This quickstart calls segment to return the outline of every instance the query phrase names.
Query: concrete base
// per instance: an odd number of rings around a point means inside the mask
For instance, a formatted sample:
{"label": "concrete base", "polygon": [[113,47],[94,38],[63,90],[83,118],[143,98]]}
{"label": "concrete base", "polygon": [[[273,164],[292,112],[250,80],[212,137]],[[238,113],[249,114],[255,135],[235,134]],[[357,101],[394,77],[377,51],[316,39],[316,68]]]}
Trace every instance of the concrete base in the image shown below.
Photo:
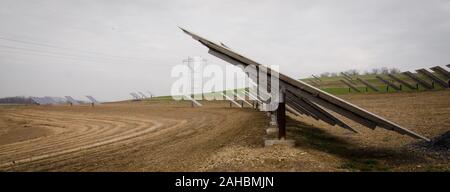
{"label": "concrete base", "polygon": [[266,147],[271,146],[277,145],[278,146],[282,146],[293,147],[295,146],[295,142],[294,140],[278,139],[266,139],[264,140],[265,144]]}
{"label": "concrete base", "polygon": [[278,134],[279,130],[277,127],[270,127],[266,129],[266,134],[269,135],[274,134]]}
{"label": "concrete base", "polygon": [[271,120],[269,124],[271,126],[277,126],[277,120],[276,115],[272,114],[271,114],[270,118]]}
{"label": "concrete base", "polygon": [[269,124],[269,126],[277,126],[277,122],[271,121]]}

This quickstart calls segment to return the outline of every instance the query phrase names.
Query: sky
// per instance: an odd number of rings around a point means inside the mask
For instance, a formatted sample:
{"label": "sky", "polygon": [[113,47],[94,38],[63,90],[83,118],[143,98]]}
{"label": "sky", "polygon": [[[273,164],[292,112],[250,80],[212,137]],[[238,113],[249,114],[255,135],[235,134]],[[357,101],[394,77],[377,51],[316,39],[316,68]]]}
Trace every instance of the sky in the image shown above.
{"label": "sky", "polygon": [[278,65],[281,72],[296,79],[326,72],[337,72],[353,69],[363,71],[381,67],[396,67],[403,71],[450,64],[450,0],[344,0],[314,1],[290,0],[281,1],[209,0],[182,1],[118,0],[0,0],[0,97],[13,96],[72,96],[78,99],[85,99],[84,95],[92,95],[102,101],[130,99],[130,92],[151,92],[156,95],[168,95],[175,78],[170,75],[173,67],[182,64],[182,60],[190,56],[200,56],[205,58],[209,64],[224,66],[225,62],[207,53],[207,48],[183,33],[177,26],[182,27],[216,42],[222,42],[234,50],[265,65]]}

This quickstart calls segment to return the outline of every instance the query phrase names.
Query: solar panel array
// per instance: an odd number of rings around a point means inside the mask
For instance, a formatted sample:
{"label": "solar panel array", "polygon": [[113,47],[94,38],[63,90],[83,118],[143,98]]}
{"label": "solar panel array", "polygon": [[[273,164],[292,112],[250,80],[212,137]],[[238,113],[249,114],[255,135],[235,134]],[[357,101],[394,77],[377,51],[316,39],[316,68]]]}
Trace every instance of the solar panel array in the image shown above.
{"label": "solar panel array", "polygon": [[36,103],[40,105],[50,105],[59,104],[62,102],[56,101],[55,100],[55,99],[51,97],[47,96],[43,97],[31,97],[32,100]]}
{"label": "solar panel array", "polygon": [[[450,72],[443,68],[444,67],[436,66],[429,69],[435,73],[430,72],[426,69],[419,69],[414,71],[418,72],[416,74],[409,71],[403,72],[399,74],[394,74],[378,75],[375,77],[386,85],[386,92],[389,92],[389,89],[392,88],[396,91],[403,91],[402,85],[406,87],[410,90],[420,90],[419,86],[426,89],[430,90],[435,89],[440,87],[445,88],[450,88]],[[377,92],[381,91],[378,88],[367,81],[358,77],[357,76],[357,80],[366,86],[366,92],[369,88]],[[344,79],[339,80],[349,87],[349,92],[351,88],[356,91],[354,86],[348,83],[352,83],[355,85],[353,81],[349,80],[348,76],[343,76]],[[412,84],[408,83],[407,81],[401,77],[403,75],[409,79],[409,80],[415,82]]]}
{"label": "solar panel array", "polygon": [[[73,97],[69,96],[64,96],[64,98],[60,97],[54,97],[47,96],[43,97],[30,97],[33,102],[39,105],[55,105],[66,104],[68,103],[72,105],[79,105],[83,103],[85,103],[85,101],[83,101],[75,100]],[[91,103],[96,104],[101,104],[101,103],[91,96],[86,96],[90,101]]]}
{"label": "solar panel array", "polygon": [[[348,102],[307,84],[289,77],[279,72],[279,78],[280,88],[292,96],[290,100],[286,100],[286,105],[291,107],[295,105],[299,108],[292,108],[299,112],[306,113],[313,115],[319,119],[332,125],[336,125],[346,128],[350,127],[344,123],[330,113],[323,109],[325,109],[333,111],[345,117],[369,128],[374,129],[377,127],[383,128],[397,132],[401,134],[405,134],[414,138],[421,139],[429,141],[429,139],[381,117]],[[252,60],[228,48],[213,42],[181,28],[184,32],[210,49],[207,52],[233,65],[254,66],[260,70],[269,71],[272,70],[268,67]],[[249,74],[249,77],[258,83],[257,79],[254,79],[254,75]],[[301,111],[300,107],[303,107]]]}

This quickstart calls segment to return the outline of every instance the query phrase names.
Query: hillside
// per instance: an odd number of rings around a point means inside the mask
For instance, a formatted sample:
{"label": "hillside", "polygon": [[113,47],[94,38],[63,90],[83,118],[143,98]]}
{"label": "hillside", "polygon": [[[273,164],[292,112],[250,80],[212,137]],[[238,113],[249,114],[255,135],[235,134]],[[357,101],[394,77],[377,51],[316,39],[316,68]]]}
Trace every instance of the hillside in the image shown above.
{"label": "hillside", "polygon": [[[302,81],[319,88],[329,93],[334,94],[341,94],[358,93],[352,90],[349,93],[349,87],[340,81],[346,79],[342,76],[336,76],[334,77],[319,77],[320,81],[312,77],[300,79]],[[362,93],[367,92],[376,92],[370,89],[366,90],[366,86],[362,83],[357,80],[358,77],[368,82],[378,88],[382,92],[387,92],[387,88],[386,84],[380,80],[375,77],[380,76],[399,86],[400,84],[389,77],[383,74],[377,75],[369,74],[371,75],[357,75],[351,76],[355,87],[357,87]],[[411,79],[403,74],[398,73],[394,75],[404,81],[416,87],[416,83]],[[429,78],[417,73],[412,73],[431,84],[432,82]],[[417,90],[412,90],[405,86],[402,86],[402,91],[415,91]],[[444,89],[436,83],[435,88],[436,90]],[[419,85],[419,91],[423,91],[427,89]],[[446,79],[439,74],[432,73],[442,79]],[[391,88],[388,91],[391,92],[395,92],[397,91]]]}

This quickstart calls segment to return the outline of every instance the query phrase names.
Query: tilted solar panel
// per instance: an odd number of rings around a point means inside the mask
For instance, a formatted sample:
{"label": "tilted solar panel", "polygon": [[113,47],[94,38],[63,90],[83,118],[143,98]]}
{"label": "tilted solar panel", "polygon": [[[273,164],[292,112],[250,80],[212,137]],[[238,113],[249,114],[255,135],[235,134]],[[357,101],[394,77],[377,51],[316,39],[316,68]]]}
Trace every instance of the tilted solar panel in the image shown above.
{"label": "tilted solar panel", "polygon": [[77,105],[81,104],[70,96],[65,96],[66,99],[68,103],[72,104],[73,105]]}
{"label": "tilted solar panel", "polygon": [[[300,98],[308,101],[314,104],[333,111],[369,128],[374,129],[378,126],[390,130],[416,138],[428,141],[430,140],[423,136],[401,126],[379,116],[357,106],[303,82],[289,77],[281,73],[279,73],[280,86]],[[266,71],[270,71],[270,68],[252,60],[228,48],[208,40],[184,29],[179,28],[184,32],[210,49],[209,53],[222,59],[234,65],[237,63],[241,64],[245,66],[252,65]],[[286,102],[287,106],[292,103]]]}
{"label": "tilted solar panel", "polygon": [[142,97],[143,98],[147,98],[147,96],[143,93],[142,92],[138,92]]}
{"label": "tilted solar panel", "polygon": [[138,95],[135,93],[130,93],[130,94],[135,100],[139,100],[140,99],[139,95]]}
{"label": "tilted solar panel", "polygon": [[99,102],[94,98],[91,96],[85,96],[94,104],[98,105],[101,103]]}
{"label": "tilted solar panel", "polygon": [[42,105],[43,103],[41,99],[37,97],[31,97],[31,98],[33,101],[34,102],[39,105]]}

